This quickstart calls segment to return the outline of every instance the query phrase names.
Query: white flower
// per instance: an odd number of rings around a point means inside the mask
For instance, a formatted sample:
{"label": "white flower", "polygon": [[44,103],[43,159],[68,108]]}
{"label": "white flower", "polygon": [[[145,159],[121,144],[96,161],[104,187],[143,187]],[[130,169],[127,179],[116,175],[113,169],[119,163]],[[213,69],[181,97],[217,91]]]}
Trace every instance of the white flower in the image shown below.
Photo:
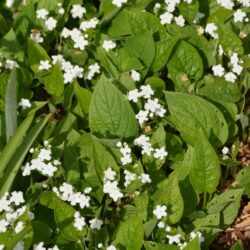
{"label": "white flower", "polygon": [[29,99],[27,99],[21,98],[20,102],[18,103],[18,107],[19,105],[22,109],[26,109],[31,107],[31,103],[30,103]]}
{"label": "white flower", "polygon": [[44,246],[44,242],[39,242],[39,243],[34,245],[33,248],[33,250],[46,250],[46,248]]}
{"label": "white flower", "polygon": [[112,181],[114,182],[108,181],[106,183],[105,181],[103,188],[103,192],[109,194],[109,195],[115,202],[119,199],[123,197],[123,194],[121,193],[119,188],[118,185],[117,181]]}
{"label": "white flower", "polygon": [[191,240],[197,237],[198,237],[199,243],[201,243],[205,241],[204,237],[203,237],[201,232],[197,231],[198,232],[191,232],[190,234],[190,238]]}
{"label": "white flower", "polygon": [[7,220],[1,219],[0,222],[0,233],[3,233],[7,231],[7,227],[9,226],[9,222]]}
{"label": "white flower", "polygon": [[80,29],[84,31],[84,32],[87,31],[87,30],[92,28],[92,29],[96,28],[96,27],[99,22],[100,21],[96,18],[93,18],[87,21],[83,21],[80,25]]}
{"label": "white flower", "polygon": [[238,0],[239,4],[240,3],[245,7],[250,7],[250,0]]}
{"label": "white flower", "polygon": [[44,9],[40,9],[36,11],[37,17],[37,18],[45,20],[47,16],[49,13],[47,10],[43,8]]}
{"label": "white flower", "polygon": [[128,1],[126,0],[112,0],[112,4],[118,7],[120,7],[125,3]]}
{"label": "white flower", "polygon": [[166,232],[170,232],[171,231],[171,227],[170,226],[166,226],[165,229]]}
{"label": "white flower", "polygon": [[107,247],[106,250],[117,250],[117,248],[115,246],[111,245]]}
{"label": "white flower", "polygon": [[217,76],[222,77],[224,75],[225,71],[224,67],[220,64],[213,66],[212,69],[214,75]]}
{"label": "white flower", "polygon": [[40,70],[49,70],[51,67],[51,65],[49,61],[47,60],[41,60],[38,68]]}
{"label": "white flower", "polygon": [[224,78],[226,79],[224,80],[234,83],[237,78],[237,76],[232,72],[228,72],[230,73],[225,74]]}
{"label": "white flower", "polygon": [[159,227],[157,228],[164,228],[165,226],[164,222],[160,221],[157,226]]}
{"label": "white flower", "polygon": [[140,125],[143,125],[147,120],[148,122],[148,113],[149,115],[148,111],[140,110],[138,114],[136,115],[136,119],[137,119]]}
{"label": "white flower", "polygon": [[134,70],[132,70],[131,73],[131,75],[130,75],[132,79],[136,82],[140,81],[140,73]]}
{"label": "white flower", "polygon": [[157,148],[153,151],[156,151],[154,153],[154,157],[157,159],[163,160],[168,154],[164,147],[160,147],[162,148]]}
{"label": "white flower", "polygon": [[229,152],[229,148],[227,147],[223,147],[222,152],[224,155],[228,154]]}
{"label": "white flower", "polygon": [[232,68],[232,71],[238,75],[240,75],[243,69],[243,67],[242,66],[238,64],[234,64]]}
{"label": "white flower", "polygon": [[7,59],[5,62],[4,68],[5,67],[7,69],[11,69],[12,70],[14,68],[19,68],[19,65],[17,64],[18,63],[13,60]]}
{"label": "white flower", "polygon": [[43,38],[42,36],[41,38],[41,33],[39,32],[35,33],[31,33],[30,35],[30,38],[34,41],[38,43],[42,43],[44,39]]}
{"label": "white flower", "polygon": [[136,174],[133,173],[127,170],[124,170],[125,177],[125,181],[124,186],[127,187],[136,179]]}
{"label": "white flower", "polygon": [[223,7],[228,9],[232,10],[234,6],[234,2],[233,4],[232,0],[217,0],[217,3]]}
{"label": "white flower", "polygon": [[149,175],[147,174],[141,173],[143,174],[140,174],[139,178],[141,181],[141,182],[145,184],[146,183],[151,183],[151,179]]}
{"label": "white flower", "polygon": [[154,93],[154,92],[151,87],[150,85],[142,85],[141,88],[141,96],[145,98],[145,99],[149,99]]}
{"label": "white flower", "polygon": [[86,8],[85,8],[79,4],[74,4],[76,5],[73,5],[71,10],[71,14],[73,18],[79,18],[81,19],[86,12]]}
{"label": "white flower", "polygon": [[244,18],[246,17],[246,13],[241,10],[242,9],[237,9],[234,13],[234,21],[237,22],[243,22]]}
{"label": "white flower", "polygon": [[175,21],[177,25],[181,27],[185,26],[185,20],[182,15],[178,15],[180,16],[174,18]]}
{"label": "white flower", "polygon": [[44,148],[42,149],[41,149],[38,155],[38,158],[42,161],[47,160],[47,161],[51,160],[51,155],[52,153],[50,147],[49,149],[45,148]]}
{"label": "white flower", "polygon": [[144,135],[140,135],[139,137],[134,140],[134,145],[142,147],[148,145],[148,144],[150,140],[150,139],[149,137]]}
{"label": "white flower", "polygon": [[14,3],[14,0],[6,0],[6,1],[5,5],[9,8],[13,7]]}
{"label": "white flower", "polygon": [[1,244],[0,245],[0,250],[3,250],[5,247],[5,245]]}
{"label": "white flower", "polygon": [[9,193],[5,193],[5,194],[0,200],[0,213],[4,211],[10,211],[11,209],[10,205],[11,203],[9,199],[8,200]]}
{"label": "white flower", "polygon": [[10,202],[11,202],[15,204],[17,206],[19,206],[21,204],[25,202],[25,201],[23,197],[23,192],[19,191],[17,192],[18,191],[14,191],[11,193]]}
{"label": "white flower", "polygon": [[161,219],[167,216],[167,210],[166,212],[167,208],[166,205],[162,205],[161,207],[161,205],[157,205],[155,209],[153,210],[153,214],[158,218],[156,219]]}
{"label": "white flower", "polygon": [[85,218],[81,216],[79,212],[75,212],[74,217],[74,227],[78,229],[80,231],[82,231],[84,226],[86,225]]}
{"label": "white flower", "polygon": [[104,173],[104,180],[108,180],[112,181],[115,180],[116,174],[117,173],[110,168],[109,168],[105,170]]}
{"label": "white flower", "polygon": [[90,187],[88,187],[84,189],[84,193],[87,194],[89,194],[92,190],[92,188]]}
{"label": "white flower", "polygon": [[15,229],[15,233],[17,233],[17,234],[21,232],[24,228],[24,223],[21,221],[19,221],[16,226]]}
{"label": "white flower", "polygon": [[109,51],[115,48],[116,48],[116,43],[112,42],[114,41],[108,40],[104,40],[102,46],[104,49],[104,50],[108,52]]}
{"label": "white flower", "polygon": [[57,20],[52,17],[49,17],[45,22],[45,26],[48,31],[51,31],[55,29],[57,24]]}
{"label": "white flower", "polygon": [[87,74],[85,78],[88,80],[91,80],[93,78],[95,74],[100,73],[100,65],[97,63],[95,63],[93,64],[88,67],[89,71]]}
{"label": "white flower", "polygon": [[[67,29],[69,28],[64,27],[61,33],[61,35],[63,38],[67,38],[71,36],[71,30]],[[53,56],[52,57],[53,59]]]}
{"label": "white flower", "polygon": [[63,15],[65,12],[64,8],[60,8],[58,11],[59,14]]}
{"label": "white flower", "polygon": [[214,23],[208,23],[205,28],[205,32],[209,34],[210,36],[216,39],[218,38],[218,34],[216,32],[218,28],[217,27]]}
{"label": "white flower", "polygon": [[173,18],[173,14],[169,12],[166,12],[160,16],[160,21],[162,25],[169,24],[171,24]]}
{"label": "white flower", "polygon": [[179,234],[175,234],[177,235],[168,235],[166,236],[168,239],[170,245],[172,245],[174,243],[179,244],[180,242],[181,235]]}
{"label": "white flower", "polygon": [[133,102],[137,103],[139,98],[141,95],[139,91],[137,90],[139,89],[135,89],[128,92],[128,99],[129,101],[133,101]]}
{"label": "white flower", "polygon": [[95,218],[89,221],[90,225],[91,230],[92,229],[95,229],[100,230],[102,225],[103,225],[104,221],[103,223],[103,220],[102,220]]}

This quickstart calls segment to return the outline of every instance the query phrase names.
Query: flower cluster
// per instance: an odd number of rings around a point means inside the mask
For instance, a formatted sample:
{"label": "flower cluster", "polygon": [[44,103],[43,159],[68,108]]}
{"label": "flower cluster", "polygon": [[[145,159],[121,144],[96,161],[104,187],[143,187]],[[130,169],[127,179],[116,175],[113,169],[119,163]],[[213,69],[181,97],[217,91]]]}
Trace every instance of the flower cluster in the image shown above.
{"label": "flower cluster", "polygon": [[132,90],[128,92],[128,100],[129,100],[136,103],[138,102],[139,98],[143,98],[147,101],[146,102],[144,106],[144,109],[139,111],[139,112],[136,116],[136,118],[141,126],[150,118],[154,117],[155,116],[163,117],[166,112],[166,111],[160,103],[159,105],[159,101],[157,98],[151,99],[151,98],[154,93],[150,85],[141,85],[140,90],[136,89]]}
{"label": "flower cluster", "polygon": [[220,77],[224,76],[224,77],[226,81],[234,83],[236,81],[237,77],[238,74],[238,77],[241,73],[243,69],[243,68],[240,64],[244,63],[242,62],[244,61],[240,60],[237,53],[232,53],[232,54],[230,58],[230,62],[232,67],[231,68],[232,71],[229,72],[225,74],[225,68],[220,64],[213,66],[212,69],[214,75]]}
{"label": "flower cluster", "polygon": [[22,168],[22,175],[24,176],[28,176],[30,175],[32,171],[36,170],[40,172],[41,174],[46,176],[51,177],[54,175],[58,168],[58,167],[61,163],[57,160],[52,160],[52,156],[51,145],[47,142],[49,141],[45,141],[44,144],[44,148],[40,149],[37,148],[35,149],[32,148],[30,151],[34,156],[34,157],[30,162],[26,162],[26,163]]}
{"label": "flower cluster", "polygon": [[5,194],[0,200],[0,214],[4,212],[4,213],[3,217],[1,214],[0,225],[0,233],[3,233],[7,231],[10,226],[14,228],[15,233],[19,233],[20,232],[24,229],[25,225],[23,221],[18,221],[19,217],[23,215],[27,208],[26,205],[23,205],[25,202],[22,191],[14,191],[11,193],[5,193]]}
{"label": "flower cluster", "polygon": [[121,192],[119,186],[118,188],[118,183],[115,179],[117,174],[116,174],[115,170],[114,172],[111,168],[109,168],[104,171],[104,177],[103,181],[104,183],[103,188],[103,192],[110,195],[109,196],[116,202],[119,199],[123,198],[123,194]]}
{"label": "flower cluster", "polygon": [[67,201],[68,202],[73,206],[75,206],[80,205],[78,206],[82,209],[86,207],[90,207],[90,198],[87,194],[93,189],[89,188],[84,189],[84,193],[78,192],[74,192],[74,189],[72,185],[64,182],[59,188],[55,187],[53,187],[53,192],[55,192],[57,196],[61,198],[63,201]]}
{"label": "flower cluster", "polygon": [[55,246],[51,248],[47,248],[44,246],[44,242],[39,242],[38,244],[34,244],[33,249],[34,250],[59,250],[58,246],[56,244]]}
{"label": "flower cluster", "polygon": [[134,140],[134,145],[138,146],[142,148],[142,154],[145,155],[143,154],[150,156],[153,152],[153,156],[156,160],[157,159],[163,160],[168,154],[164,147],[158,148],[153,148],[150,142],[150,138],[149,137],[144,135],[140,135],[139,137]]}

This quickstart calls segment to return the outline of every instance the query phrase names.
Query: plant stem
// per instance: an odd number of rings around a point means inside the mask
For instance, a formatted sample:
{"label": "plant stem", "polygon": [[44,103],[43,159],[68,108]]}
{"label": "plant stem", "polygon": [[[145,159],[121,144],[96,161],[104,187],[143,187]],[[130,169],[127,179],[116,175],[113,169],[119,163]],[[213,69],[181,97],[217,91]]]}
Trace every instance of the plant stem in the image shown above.
{"label": "plant stem", "polygon": [[203,202],[202,209],[204,210],[206,208],[207,198],[207,192],[204,192],[203,195]]}

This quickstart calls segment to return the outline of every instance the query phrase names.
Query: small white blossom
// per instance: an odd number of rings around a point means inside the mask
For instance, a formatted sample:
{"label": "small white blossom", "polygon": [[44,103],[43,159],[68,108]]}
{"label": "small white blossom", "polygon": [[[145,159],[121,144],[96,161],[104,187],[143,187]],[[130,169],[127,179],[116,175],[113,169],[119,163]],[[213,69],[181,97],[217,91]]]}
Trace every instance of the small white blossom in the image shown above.
{"label": "small white blossom", "polygon": [[227,147],[223,147],[222,152],[224,155],[228,154],[229,152],[229,148]]}
{"label": "small white blossom", "polygon": [[165,229],[166,232],[170,232],[171,231],[171,227],[170,226],[166,226]]}
{"label": "small white blossom", "polygon": [[133,102],[137,103],[139,98],[140,98],[141,95],[139,91],[137,90],[139,89],[136,89],[132,90],[128,92],[128,99],[129,101],[133,101]]}
{"label": "small white blossom", "polygon": [[49,17],[46,21],[45,19],[45,24],[46,30],[51,31],[55,29],[57,24],[57,20],[52,17]]}
{"label": "small white blossom", "polygon": [[87,74],[85,78],[88,80],[91,80],[93,78],[95,74],[100,73],[100,65],[97,63],[95,63],[93,64],[88,67],[89,71]]}
{"label": "small white blossom", "polygon": [[115,180],[116,174],[117,173],[110,168],[109,168],[105,170],[104,173],[104,180],[108,180],[112,181]]}
{"label": "small white blossom", "polygon": [[224,77],[226,81],[234,83],[236,81],[237,77],[233,72],[230,72],[226,74],[225,75]]}
{"label": "small white blossom", "polygon": [[165,223],[161,221],[160,221],[157,226],[159,227],[157,228],[164,228],[165,227]]}
{"label": "small white blossom", "polygon": [[40,70],[49,70],[51,67],[51,65],[49,61],[47,60],[41,60],[38,68]]}
{"label": "small white blossom", "polygon": [[27,99],[21,98],[20,102],[18,103],[18,107],[19,105],[22,109],[26,109],[31,107],[32,106],[29,100],[30,99]]}
{"label": "small white blossom", "polygon": [[8,225],[9,227],[9,222],[7,220],[1,219],[0,222],[0,233],[5,233],[7,230]]}
{"label": "small white blossom", "polygon": [[118,7],[120,7],[125,3],[127,3],[127,0],[112,0],[112,4]]}
{"label": "small white blossom", "polygon": [[95,218],[89,221],[90,225],[91,230],[92,229],[95,229],[100,230],[102,225],[104,224],[103,220],[97,219]]}
{"label": "small white blossom", "polygon": [[38,33],[32,33],[30,34],[30,38],[34,41],[38,43],[42,43],[44,41],[43,37],[42,37],[40,32],[36,32]]}
{"label": "small white blossom", "polygon": [[108,52],[109,51],[115,48],[116,48],[116,43],[110,40],[104,40],[102,46],[104,49],[104,50]]}
{"label": "small white blossom", "polygon": [[166,205],[162,205],[161,207],[161,205],[157,205],[155,209],[153,210],[153,214],[158,218],[156,219],[161,219],[167,216],[167,209]]}
{"label": "small white blossom", "polygon": [[140,174],[139,178],[141,181],[141,182],[145,184],[146,183],[151,183],[151,179],[149,175],[147,174],[141,173],[143,174]]}
{"label": "small white blossom", "polygon": [[217,76],[222,77],[224,75],[225,71],[224,67],[220,64],[213,66],[212,69],[214,75]]}
{"label": "small white blossom", "polygon": [[205,28],[205,32],[209,34],[210,36],[216,39],[218,38],[218,34],[216,32],[218,28],[217,27],[214,23],[208,23]]}
{"label": "small white blossom", "polygon": [[85,8],[79,4],[76,4],[72,6],[71,12],[70,12],[73,18],[79,18],[81,19],[86,12],[86,8]]}
{"label": "small white blossom", "polygon": [[136,179],[136,174],[133,173],[127,170],[124,170],[125,177],[125,181],[124,186],[127,187]]}
{"label": "small white blossom", "polygon": [[169,12],[166,12],[160,16],[160,21],[162,25],[169,24],[171,24],[173,18],[173,14]]}
{"label": "small white blossom", "polygon": [[234,21],[237,22],[243,22],[244,18],[246,17],[246,13],[240,9],[237,9],[234,13]]}
{"label": "small white blossom", "polygon": [[23,192],[19,191],[17,192],[18,191],[14,191],[11,193],[10,202],[11,202],[15,204],[17,206],[19,206],[21,204],[25,202],[25,201],[23,197]]}
{"label": "small white blossom", "polygon": [[154,92],[151,87],[150,85],[142,85],[141,88],[141,96],[145,98],[145,99],[149,99],[154,93]]}
{"label": "small white blossom", "polygon": [[15,68],[19,68],[19,67],[18,63],[13,60],[9,59],[8,58],[5,62],[4,68],[5,67],[7,69],[13,70],[11,69]]}
{"label": "small white blossom", "polygon": [[168,240],[170,245],[172,245],[174,243],[179,244],[180,242],[181,235],[179,234],[175,234],[177,235],[168,235],[166,236]]}
{"label": "small white blossom", "polygon": [[141,77],[139,72],[138,72],[134,70],[132,70],[130,75],[132,79],[136,82],[140,81],[140,77]]}
{"label": "small white blossom", "polygon": [[123,194],[121,193],[119,188],[118,185],[117,181],[112,181],[114,182],[108,181],[106,183],[105,181],[103,188],[103,192],[109,194],[109,195],[115,202],[119,199],[123,197]]}
{"label": "small white blossom", "polygon": [[154,157],[157,159],[163,160],[168,154],[164,147],[160,147],[162,148],[157,148],[153,151],[156,151],[154,153]]}
{"label": "small white blossom", "polygon": [[183,27],[185,26],[185,20],[183,16],[182,15],[178,15],[180,16],[174,18],[175,21],[178,26]]}
{"label": "small white blossom", "polygon": [[47,17],[47,16],[49,13],[46,9],[42,8],[44,9],[40,9],[36,11],[37,17],[39,19],[43,19],[44,21]]}
{"label": "small white blossom", "polygon": [[46,250],[46,248],[44,246],[44,242],[39,242],[39,243],[34,245],[33,248],[33,250]]}
{"label": "small white blossom", "polygon": [[79,212],[75,212],[74,217],[74,227],[78,229],[80,231],[82,231],[84,226],[86,225],[85,218],[81,216]]}
{"label": "small white blossom", "polygon": [[234,4],[232,0],[217,0],[217,3],[223,7],[227,9],[228,9],[232,10],[234,6]]}
{"label": "small white blossom", "polygon": [[147,120],[148,122],[148,116],[149,112],[148,111],[140,110],[138,114],[136,115],[136,119],[137,119],[140,125],[143,125]]}
{"label": "small white blossom", "polygon": [[85,21],[83,21],[80,25],[80,29],[84,31],[84,32],[87,31],[87,30],[92,28],[92,29],[96,28],[96,27],[99,22],[100,21],[96,18],[92,18],[92,19]]}
{"label": "small white blossom", "polygon": [[19,221],[16,226],[15,229],[15,233],[17,233],[17,234],[21,232],[24,228],[24,223],[21,221]]}

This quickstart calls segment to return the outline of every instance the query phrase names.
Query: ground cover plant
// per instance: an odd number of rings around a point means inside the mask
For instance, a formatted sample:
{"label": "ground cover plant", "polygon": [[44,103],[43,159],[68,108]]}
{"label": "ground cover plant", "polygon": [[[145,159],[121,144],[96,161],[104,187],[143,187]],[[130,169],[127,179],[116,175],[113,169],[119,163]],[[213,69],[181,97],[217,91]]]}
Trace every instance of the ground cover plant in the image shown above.
{"label": "ground cover plant", "polygon": [[8,0],[0,2],[0,249],[8,250],[15,249],[55,250],[60,249],[152,250],[249,249],[250,179],[249,95],[250,83],[250,0],[104,0],[100,1],[62,0]]}

